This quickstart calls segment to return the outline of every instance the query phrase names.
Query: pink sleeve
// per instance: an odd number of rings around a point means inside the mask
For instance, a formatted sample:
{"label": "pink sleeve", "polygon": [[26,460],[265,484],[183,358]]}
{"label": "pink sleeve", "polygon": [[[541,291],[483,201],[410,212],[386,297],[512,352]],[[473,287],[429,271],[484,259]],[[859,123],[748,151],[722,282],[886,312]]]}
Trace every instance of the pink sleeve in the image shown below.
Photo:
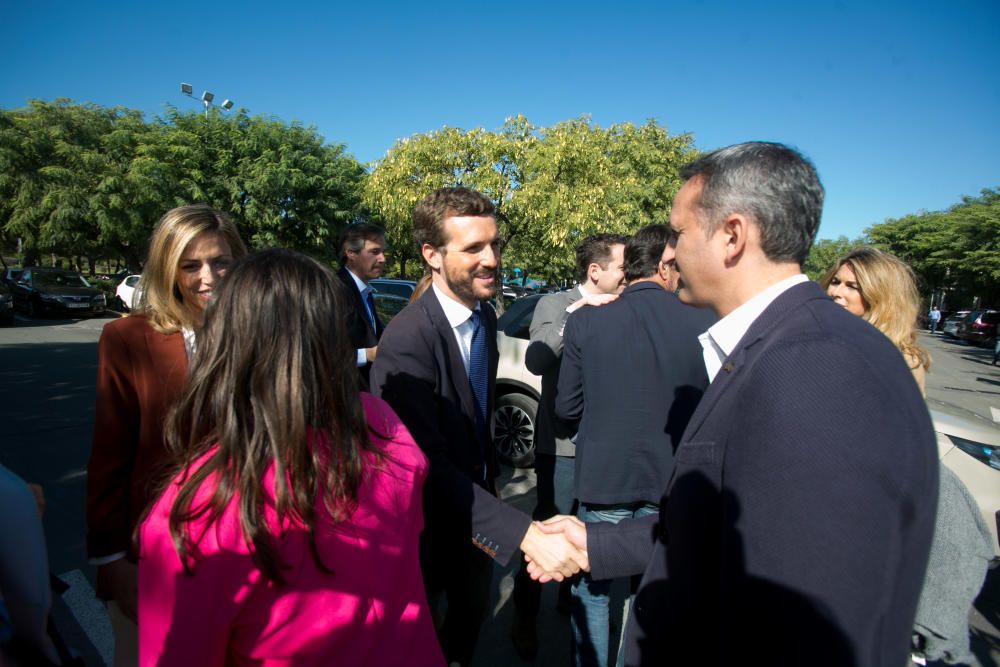
{"label": "pink sleeve", "polygon": [[208,530],[200,542],[201,555],[195,563],[191,574],[185,573],[172,543],[167,521],[176,488],[171,486],[142,525],[140,536],[139,582],[139,664],[143,667],[184,667],[215,666],[225,664],[230,635],[243,604],[261,577],[241,541],[238,523],[234,521],[234,512],[227,511],[213,529]]}

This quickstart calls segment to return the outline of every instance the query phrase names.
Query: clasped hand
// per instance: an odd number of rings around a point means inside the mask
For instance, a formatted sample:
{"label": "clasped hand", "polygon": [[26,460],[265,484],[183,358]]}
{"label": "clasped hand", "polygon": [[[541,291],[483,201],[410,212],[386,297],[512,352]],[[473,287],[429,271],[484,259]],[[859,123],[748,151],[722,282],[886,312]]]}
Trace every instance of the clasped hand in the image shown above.
{"label": "clasped hand", "polygon": [[585,524],[575,517],[560,515],[541,523],[533,521],[520,547],[524,553],[528,572],[532,579],[545,583],[552,580],[560,581],[582,570],[589,571],[589,562],[587,551]]}

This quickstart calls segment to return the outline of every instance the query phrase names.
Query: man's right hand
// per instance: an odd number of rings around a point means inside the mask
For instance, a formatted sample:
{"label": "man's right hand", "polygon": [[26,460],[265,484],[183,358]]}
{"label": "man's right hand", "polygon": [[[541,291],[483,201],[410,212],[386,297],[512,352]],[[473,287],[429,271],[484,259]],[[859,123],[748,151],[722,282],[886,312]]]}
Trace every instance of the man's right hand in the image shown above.
{"label": "man's right hand", "polygon": [[368,363],[373,363],[376,357],[377,346],[365,348],[365,356]]}
{"label": "man's right hand", "polygon": [[619,294],[612,294],[600,293],[596,294],[588,293],[586,295],[572,304],[566,311],[571,313],[586,305],[595,306],[600,306],[612,302],[618,298]]}
{"label": "man's right hand", "polygon": [[103,576],[110,586],[112,597],[124,615],[133,621],[137,621],[137,566],[125,558],[121,558],[110,563],[98,566],[99,576]]}

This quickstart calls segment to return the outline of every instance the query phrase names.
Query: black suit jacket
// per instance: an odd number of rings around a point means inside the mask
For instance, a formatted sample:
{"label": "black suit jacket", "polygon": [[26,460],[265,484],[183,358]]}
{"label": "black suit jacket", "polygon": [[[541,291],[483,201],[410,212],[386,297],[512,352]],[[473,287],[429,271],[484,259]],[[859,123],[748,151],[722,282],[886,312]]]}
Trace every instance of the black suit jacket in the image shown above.
{"label": "black suit jacket", "polygon": [[831,301],[815,283],[803,283],[784,291],[752,324],[706,392],[683,436],[659,517],[588,526],[588,547],[593,576],[604,578],[645,571],[629,620],[624,650],[626,665],[693,664],[740,664],[756,652],[767,665],[849,665],[871,667],[905,664],[932,536],[937,502],[938,465],[934,432],[924,401],[900,353],[878,330]]}
{"label": "black suit jacket", "polygon": [[[419,299],[405,308],[390,322],[381,341],[371,376],[373,393],[387,401],[398,414],[429,459],[430,468],[424,491],[424,514],[426,525],[422,538],[425,577],[429,567],[447,577],[449,565],[457,558],[466,558],[469,541],[504,565],[517,550],[530,524],[530,517],[505,504],[496,497],[495,482],[497,465],[491,437],[484,441],[476,432],[474,399],[458,344],[434,290],[429,288]],[[489,304],[481,303],[481,317],[488,330],[489,388],[487,415],[492,415],[498,357],[495,313]]]}
{"label": "black suit jacket", "polygon": [[[337,273],[344,287],[343,294],[348,305],[345,315],[349,339],[354,350],[377,346],[384,330],[384,326],[377,313],[373,313],[375,321],[374,329],[368,318],[366,307],[356,283],[346,267],[342,267]],[[368,386],[371,363],[357,368],[364,390]]]}
{"label": "black suit jacket", "polygon": [[656,283],[645,281],[628,286],[616,301],[602,306],[580,308],[567,319],[563,339],[563,353],[555,405],[556,417],[579,424],[576,442],[575,495],[582,503],[607,505],[641,502],[657,503],[673,470],[675,448],[708,382],[698,337],[716,321],[711,312],[686,306]]}

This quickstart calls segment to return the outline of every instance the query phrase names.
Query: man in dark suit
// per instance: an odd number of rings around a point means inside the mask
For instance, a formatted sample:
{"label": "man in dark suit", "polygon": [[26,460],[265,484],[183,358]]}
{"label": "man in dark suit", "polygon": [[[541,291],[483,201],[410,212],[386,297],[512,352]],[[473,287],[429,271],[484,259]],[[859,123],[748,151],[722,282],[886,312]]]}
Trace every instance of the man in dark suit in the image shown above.
{"label": "man in dark suit", "polygon": [[[567,319],[564,334],[564,345],[555,404],[556,417],[578,426],[574,494],[580,504],[578,515],[585,523],[617,521],[657,513],[660,496],[673,471],[675,448],[708,382],[697,337],[715,321],[711,312],[682,304],[672,292],[670,263],[664,259],[670,234],[666,225],[650,225],[638,231],[626,244],[624,252],[624,275],[627,286],[618,299],[600,308],[581,309]],[[585,575],[573,584],[572,622],[575,666],[605,667],[609,652],[609,597],[611,581]]]}
{"label": "man in dark suit", "polygon": [[500,250],[493,205],[484,195],[464,188],[442,188],[425,197],[413,211],[414,240],[432,276],[432,286],[391,321],[381,341],[372,373],[372,391],[392,405],[428,458],[431,466],[424,488],[424,531],[421,537],[421,564],[432,609],[443,595],[447,600],[447,612],[439,628],[439,638],[449,663],[470,664],[481,623],[488,613],[493,559],[504,565],[520,549],[535,562],[544,561],[562,577],[573,574],[586,564],[586,558],[561,536],[555,541],[540,531],[528,516],[498,500],[494,483],[497,467],[492,440],[491,420],[498,357],[495,313],[487,300],[494,296]]}
{"label": "man in dark suit", "polygon": [[371,365],[376,355],[378,343],[384,329],[375,308],[372,287],[367,283],[381,275],[385,262],[384,251],[385,243],[383,230],[375,225],[362,223],[348,226],[340,237],[339,258],[341,267],[337,274],[344,286],[350,308],[346,315],[349,339],[356,350],[356,362],[363,388],[367,389]]}
{"label": "man in dark suit", "polygon": [[871,325],[837,305],[799,271],[818,228],[824,192],[812,165],[796,152],[778,144],[752,143],[718,149],[688,166],[670,215],[672,236],[668,254],[679,272],[681,301],[712,308],[721,319],[700,337],[711,382],[675,451],[675,469],[658,517],[584,526],[567,517],[545,529],[563,529],[579,546],[588,548],[592,577],[607,578],[645,571],[630,617],[624,647],[626,665],[685,664],[851,665],[869,667],[905,664],[934,526],[938,479],[935,437],[926,407],[908,368],[893,344]]}
{"label": "man in dark suit", "polygon": [[[564,327],[570,314],[585,305],[597,306],[612,302],[624,288],[624,249],[626,238],[616,234],[600,233],[585,238],[575,249],[577,287],[547,295],[538,300],[529,329],[531,342],[525,353],[525,366],[531,372],[542,377],[541,393],[535,423],[535,440],[536,506],[532,514],[535,520],[544,520],[561,513],[574,511],[573,473],[576,444],[570,439],[576,430],[555,417],[554,408],[563,344]],[[540,605],[541,585],[531,579],[523,566],[515,577],[512,596],[515,606],[515,621],[512,630],[513,643],[520,656],[527,661],[535,660],[538,648],[536,621]],[[563,581],[559,593],[559,609],[569,608],[570,581]]]}

